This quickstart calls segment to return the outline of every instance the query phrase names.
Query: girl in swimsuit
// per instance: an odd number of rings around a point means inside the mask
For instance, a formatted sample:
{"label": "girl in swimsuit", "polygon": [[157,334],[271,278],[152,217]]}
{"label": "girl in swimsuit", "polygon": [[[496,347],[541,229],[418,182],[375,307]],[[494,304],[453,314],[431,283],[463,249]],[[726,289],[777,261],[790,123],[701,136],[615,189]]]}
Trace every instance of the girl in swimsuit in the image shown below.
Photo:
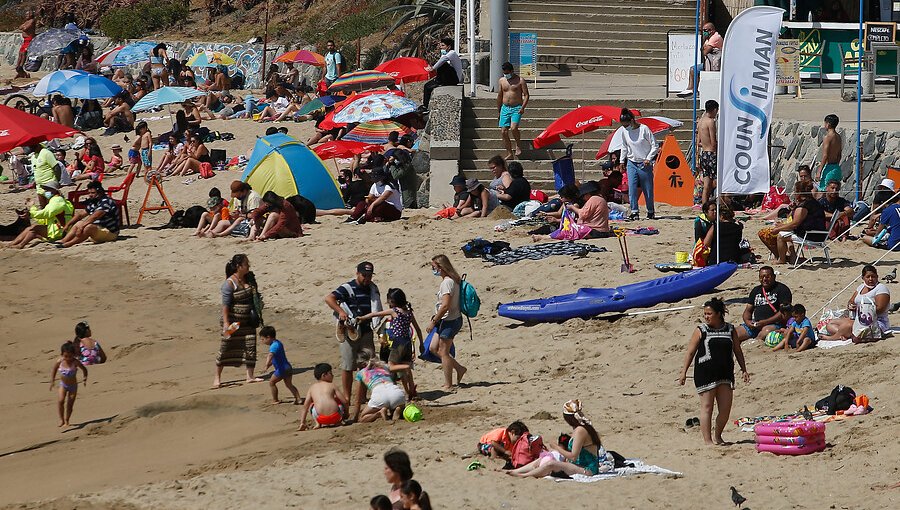
{"label": "girl in swimsuit", "polygon": [[52,391],[58,374],[60,378],[57,403],[60,422],[58,427],[69,426],[78,387],[76,375],[78,369],[82,369],[85,384],[87,382],[88,370],[76,356],[75,343],[67,342],[61,346],[61,356],[55,364],[51,372],[50,390]]}
{"label": "girl in swimsuit", "polygon": [[98,341],[92,338],[92,333],[89,325],[85,320],[77,324],[75,328],[75,339],[72,341],[80,352],[79,357],[83,365],[101,364],[106,362],[107,357],[105,352]]}

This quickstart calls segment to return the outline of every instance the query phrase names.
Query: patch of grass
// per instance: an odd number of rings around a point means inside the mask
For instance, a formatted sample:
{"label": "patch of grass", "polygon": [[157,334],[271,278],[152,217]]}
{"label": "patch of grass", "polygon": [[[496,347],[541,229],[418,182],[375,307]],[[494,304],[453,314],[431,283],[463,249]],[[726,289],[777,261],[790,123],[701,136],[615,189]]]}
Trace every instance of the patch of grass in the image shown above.
{"label": "patch of grass", "polygon": [[168,28],[182,20],[187,19],[189,14],[189,4],[177,1],[163,2],[147,1],[124,7],[112,9],[102,16],[100,20],[100,28],[107,36],[116,41],[121,41],[143,37],[160,29]]}

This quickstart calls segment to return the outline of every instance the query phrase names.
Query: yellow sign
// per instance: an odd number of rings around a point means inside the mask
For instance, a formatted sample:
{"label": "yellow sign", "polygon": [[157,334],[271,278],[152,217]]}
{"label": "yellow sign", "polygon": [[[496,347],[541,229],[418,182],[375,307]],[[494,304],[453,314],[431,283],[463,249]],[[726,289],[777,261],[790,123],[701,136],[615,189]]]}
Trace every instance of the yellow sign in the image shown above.
{"label": "yellow sign", "polygon": [[800,86],[800,41],[796,39],[779,39],[776,44],[776,86]]}

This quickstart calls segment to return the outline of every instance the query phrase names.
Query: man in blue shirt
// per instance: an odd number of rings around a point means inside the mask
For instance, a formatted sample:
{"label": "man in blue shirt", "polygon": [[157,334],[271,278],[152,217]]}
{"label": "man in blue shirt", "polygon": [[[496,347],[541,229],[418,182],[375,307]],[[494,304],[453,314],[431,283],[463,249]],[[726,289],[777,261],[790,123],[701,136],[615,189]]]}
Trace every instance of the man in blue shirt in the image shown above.
{"label": "man in blue shirt", "polygon": [[333,82],[342,74],[346,64],[342,54],[336,50],[336,46],[334,40],[328,40],[326,44],[325,63],[325,76],[326,86],[330,87]]}
{"label": "man in blue shirt", "polygon": [[876,235],[872,236],[863,236],[862,241],[867,245],[879,248],[899,251],[900,243],[900,205],[895,200],[883,210],[878,223],[875,228]]}

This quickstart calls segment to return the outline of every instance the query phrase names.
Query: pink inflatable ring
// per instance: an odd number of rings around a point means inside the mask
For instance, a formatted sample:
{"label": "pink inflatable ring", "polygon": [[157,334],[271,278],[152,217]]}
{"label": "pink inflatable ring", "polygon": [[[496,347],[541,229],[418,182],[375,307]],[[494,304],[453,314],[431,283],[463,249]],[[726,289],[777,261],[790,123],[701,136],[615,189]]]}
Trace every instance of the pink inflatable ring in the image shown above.
{"label": "pink inflatable ring", "polygon": [[756,448],[758,452],[767,452],[779,455],[805,455],[821,451],[825,449],[826,445],[824,441],[814,443],[810,443],[802,445],[789,445],[767,444],[757,444]]}
{"label": "pink inflatable ring", "polygon": [[824,423],[812,421],[800,421],[796,422],[765,422],[757,423],[754,427],[754,432],[758,435],[786,437],[809,436],[824,434],[826,427]]}
{"label": "pink inflatable ring", "polygon": [[779,436],[757,435],[756,438],[756,443],[759,445],[802,445],[818,443],[825,443],[825,434],[818,434],[811,436],[805,436],[785,437]]}

